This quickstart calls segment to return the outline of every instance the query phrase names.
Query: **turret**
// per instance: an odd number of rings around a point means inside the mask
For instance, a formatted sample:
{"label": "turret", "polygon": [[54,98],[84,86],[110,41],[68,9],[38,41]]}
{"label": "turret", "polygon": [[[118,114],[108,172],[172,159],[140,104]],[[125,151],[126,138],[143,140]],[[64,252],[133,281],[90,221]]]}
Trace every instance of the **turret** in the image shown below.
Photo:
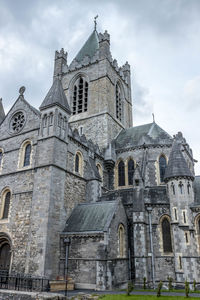
{"label": "turret", "polygon": [[61,52],[57,51],[56,50],[55,55],[54,72],[54,81],[58,76],[59,78],[62,74],[64,65],[65,66],[67,66],[67,55],[68,55],[66,51],[65,53],[63,48],[59,51]]}
{"label": "turret", "polygon": [[187,164],[182,152],[182,140],[180,139],[180,135],[177,135],[174,140],[169,158],[168,166],[167,166],[164,179],[167,185],[170,204],[171,224],[173,241],[173,251],[175,255],[175,273],[177,282],[183,282],[187,277],[187,280],[192,281],[196,279],[196,261],[195,257],[197,253],[196,241],[194,236],[193,221],[192,213],[190,207],[194,200],[193,183],[194,177]]}
{"label": "turret", "polygon": [[41,119],[40,136],[43,137],[56,136],[62,139],[66,140],[68,132],[68,120],[71,112],[70,111],[69,105],[60,80],[57,77],[54,81],[52,86],[46,96],[40,107],[40,110],[42,114]]}

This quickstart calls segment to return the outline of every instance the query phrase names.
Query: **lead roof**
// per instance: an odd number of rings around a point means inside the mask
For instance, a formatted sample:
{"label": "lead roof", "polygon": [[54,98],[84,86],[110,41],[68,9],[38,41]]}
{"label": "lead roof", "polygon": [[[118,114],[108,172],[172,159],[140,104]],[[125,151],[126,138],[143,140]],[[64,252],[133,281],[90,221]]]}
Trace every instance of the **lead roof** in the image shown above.
{"label": "lead roof", "polygon": [[152,123],[146,124],[129,128],[127,129],[123,129],[119,134],[115,140],[116,149],[126,148],[138,146],[145,144],[172,144],[172,137],[165,131],[154,122]]}
{"label": "lead roof", "polygon": [[98,34],[96,30],[94,30],[78,53],[75,58],[75,59],[77,62],[81,62],[85,56],[89,56],[91,59],[95,54],[96,52],[99,48],[99,39]]}
{"label": "lead roof", "polygon": [[113,217],[114,213],[116,209],[116,205],[118,205],[118,201],[107,201],[105,202],[89,203],[77,205],[72,212],[72,213],[67,221],[64,231],[64,232],[68,233],[77,232],[92,232],[96,231],[99,232],[103,232],[107,230]]}

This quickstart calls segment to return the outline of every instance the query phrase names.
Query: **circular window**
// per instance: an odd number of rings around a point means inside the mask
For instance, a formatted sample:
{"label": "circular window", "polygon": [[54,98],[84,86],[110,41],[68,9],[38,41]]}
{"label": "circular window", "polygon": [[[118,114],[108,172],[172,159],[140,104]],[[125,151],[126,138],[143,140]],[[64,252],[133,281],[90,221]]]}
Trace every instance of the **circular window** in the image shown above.
{"label": "circular window", "polygon": [[25,122],[25,116],[23,112],[17,112],[12,118],[10,124],[10,128],[12,132],[17,133],[21,131],[24,126]]}

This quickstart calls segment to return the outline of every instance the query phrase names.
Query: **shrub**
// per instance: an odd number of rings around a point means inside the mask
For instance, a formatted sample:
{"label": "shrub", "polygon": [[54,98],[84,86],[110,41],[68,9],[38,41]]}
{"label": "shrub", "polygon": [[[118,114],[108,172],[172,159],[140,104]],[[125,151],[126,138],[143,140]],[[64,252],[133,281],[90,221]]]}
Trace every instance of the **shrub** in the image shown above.
{"label": "shrub", "polygon": [[146,289],[146,277],[144,277],[143,280],[143,289]]}
{"label": "shrub", "polygon": [[187,280],[185,282],[185,295],[188,299],[189,295],[189,284]]}
{"label": "shrub", "polygon": [[196,280],[194,280],[193,283],[193,291],[196,291]]}
{"label": "shrub", "polygon": [[157,292],[157,297],[160,297],[161,296],[161,292],[162,286],[163,284],[161,280],[158,285]]}
{"label": "shrub", "polygon": [[128,283],[126,293],[128,297],[132,291],[133,291],[134,287],[132,283],[132,282],[129,281]]}
{"label": "shrub", "polygon": [[173,278],[172,277],[168,277],[168,289],[170,292],[173,288],[172,284],[173,280]]}

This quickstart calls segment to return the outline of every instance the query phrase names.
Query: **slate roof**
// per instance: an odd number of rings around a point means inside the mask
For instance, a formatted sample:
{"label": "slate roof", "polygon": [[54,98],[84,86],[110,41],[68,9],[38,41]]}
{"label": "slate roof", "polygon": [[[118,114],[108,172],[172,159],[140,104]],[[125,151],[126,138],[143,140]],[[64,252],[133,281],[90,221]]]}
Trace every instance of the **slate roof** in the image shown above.
{"label": "slate roof", "polygon": [[95,54],[96,52],[99,48],[99,39],[98,34],[96,30],[94,30],[90,36],[76,56],[75,59],[77,62],[81,62],[86,55],[90,57],[91,59]]}
{"label": "slate roof", "polygon": [[194,190],[195,202],[200,204],[200,176],[195,176],[194,185]]}
{"label": "slate roof", "polygon": [[168,164],[165,173],[164,181],[170,178],[184,176],[194,178],[190,170],[182,153],[181,148],[181,144],[174,140],[170,154]]}
{"label": "slate roof", "polygon": [[90,156],[88,162],[88,167],[86,172],[87,172],[86,176],[87,180],[92,180],[94,179],[101,180],[101,178],[97,168],[94,161]]}
{"label": "slate roof", "polygon": [[116,149],[126,148],[143,145],[144,143],[147,144],[172,144],[172,137],[154,122],[152,123],[146,124],[129,128],[128,129],[124,129],[120,132],[115,141]]}
{"label": "slate roof", "polygon": [[106,202],[88,203],[80,204],[75,207],[66,223],[66,225],[64,231],[66,233],[70,233],[93,232],[103,232],[107,230],[109,226],[115,212],[118,202],[116,201],[104,201]]}
{"label": "slate roof", "polygon": [[65,94],[63,89],[61,81],[57,78],[56,78],[53,83],[50,89],[42,103],[40,107],[40,110],[56,105],[60,106],[62,108],[68,112],[70,113],[70,108]]}

